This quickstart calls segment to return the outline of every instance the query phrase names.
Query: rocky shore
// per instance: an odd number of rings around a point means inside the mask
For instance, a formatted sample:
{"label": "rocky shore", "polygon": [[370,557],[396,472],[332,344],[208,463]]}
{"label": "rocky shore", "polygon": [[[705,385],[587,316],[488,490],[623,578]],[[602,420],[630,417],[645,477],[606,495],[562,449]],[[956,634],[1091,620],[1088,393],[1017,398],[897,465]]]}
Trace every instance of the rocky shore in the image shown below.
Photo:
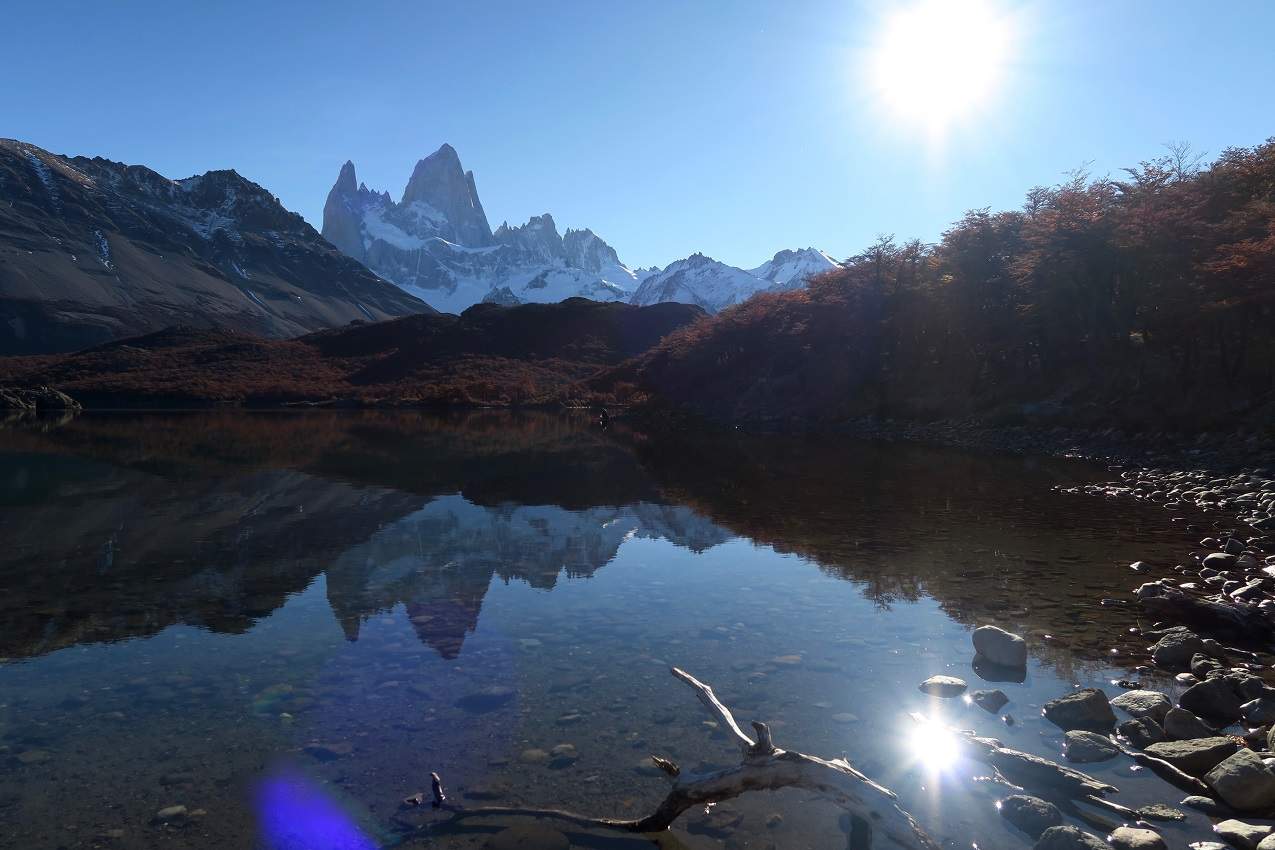
{"label": "rocky shore", "polygon": [[[1234,526],[1199,540],[1199,547],[1170,566],[1137,561],[1129,566],[1142,581],[1127,599],[1102,600],[1104,604],[1126,605],[1151,627],[1131,630],[1147,639],[1147,658],[1133,672],[1162,680],[1172,675],[1172,686],[1158,691],[1126,679],[1116,683],[1123,691],[1111,697],[1102,689],[1079,689],[1046,703],[1043,716],[1065,732],[1064,759],[1079,765],[1128,757],[1186,793],[1177,805],[1200,811],[1214,820],[1214,835],[1227,843],[1201,839],[1190,844],[1192,850],[1275,850],[1275,692],[1271,651],[1275,630],[1275,553],[1264,531],[1275,528],[1275,483],[1265,468],[1240,469],[1224,476],[1208,470],[1139,469],[1124,470],[1116,481],[1064,491],[1109,498],[1136,498],[1162,504],[1171,511],[1196,509],[1220,514],[1216,527]],[[1165,848],[1170,846],[1154,827],[1154,820],[1180,820],[1183,814],[1165,805],[1126,812],[1124,826],[1107,823],[1072,805],[1075,801],[1111,806],[1098,794],[1077,795],[1071,769],[1045,760],[1026,781],[1013,780],[1026,793],[1007,796],[999,805],[1004,818],[1035,841],[1034,850],[1070,850],[1074,848]],[[1000,653],[999,661],[1018,665],[1018,638],[984,626],[974,632],[975,658]],[[944,682],[941,690],[929,679],[921,690],[941,697],[964,693],[964,682]],[[1103,829],[1106,839],[1063,823],[1063,811]],[[987,692],[972,694],[973,702],[995,713],[997,702],[986,704]]]}

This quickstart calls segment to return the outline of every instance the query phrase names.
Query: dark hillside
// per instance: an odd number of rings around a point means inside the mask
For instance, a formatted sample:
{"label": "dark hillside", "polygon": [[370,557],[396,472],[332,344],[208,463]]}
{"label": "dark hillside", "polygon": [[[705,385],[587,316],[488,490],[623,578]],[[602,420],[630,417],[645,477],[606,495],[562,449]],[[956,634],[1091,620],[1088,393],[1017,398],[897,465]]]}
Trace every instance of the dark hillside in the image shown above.
{"label": "dark hillside", "polygon": [[819,427],[863,416],[924,420],[975,417],[999,423],[1027,422],[1149,430],[1270,429],[1275,418],[1275,140],[1255,148],[1228,150],[1210,167],[1198,171],[1180,154],[1130,168],[1124,180],[1075,178],[1057,187],[1033,189],[1021,211],[971,211],[933,246],[884,239],[800,291],[758,297],[683,330],[597,383],[635,382],[650,399],[719,420]]}
{"label": "dark hillside", "polygon": [[88,406],[327,403],[386,405],[531,405],[565,401],[573,385],[650,348],[669,332],[704,317],[701,309],[676,303],[644,307],[571,299],[560,304],[505,307],[480,304],[460,315],[425,314],[379,323],[359,323],[290,340],[271,340],[223,329],[173,328],[65,355],[0,359],[0,385],[50,385],[60,388]]}

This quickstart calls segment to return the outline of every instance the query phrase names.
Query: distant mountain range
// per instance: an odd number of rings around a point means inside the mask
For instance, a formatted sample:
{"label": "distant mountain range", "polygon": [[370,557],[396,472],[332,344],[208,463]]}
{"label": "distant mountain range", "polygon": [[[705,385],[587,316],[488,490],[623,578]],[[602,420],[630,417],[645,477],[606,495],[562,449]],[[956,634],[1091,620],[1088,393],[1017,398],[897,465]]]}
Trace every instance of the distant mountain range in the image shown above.
{"label": "distant mountain range", "polygon": [[526,224],[512,227],[504,222],[492,232],[478,193],[473,172],[465,172],[455,149],[446,144],[416,164],[399,202],[358,182],[353,162],[344,164],[325,204],[322,234],[336,247],[442,312],[459,312],[476,303],[549,303],[576,296],[605,301],[630,301],[641,306],[667,301],[695,304],[712,313],[761,291],[789,289],[802,284],[807,277],[837,266],[831,256],[812,248],[781,251],[757,269],[743,270],[698,254],[664,268],[634,269],[624,264],[611,246],[589,229],[559,231],[551,214],[535,215]]}
{"label": "distant mountain range", "polygon": [[316,231],[264,189],[233,171],[215,171],[182,180],[171,180],[147,168],[95,158],[64,157],[16,140],[0,139],[0,354],[36,353],[71,350],[178,324],[228,328],[270,337],[289,337],[358,320],[373,321],[430,311],[430,307],[332,248]]}
{"label": "distant mountain range", "polygon": [[177,326],[238,331],[271,338],[289,338],[358,321],[376,322],[418,313],[459,313],[476,304],[556,303],[574,297],[644,306],[677,301],[713,313],[762,291],[790,289],[837,264],[818,250],[781,251],[757,269],[743,270],[697,254],[663,268],[637,269],[625,265],[611,246],[589,229],[559,231],[551,214],[538,215],[519,226],[490,227],[471,172],[464,172],[457,152],[446,144],[417,164],[398,202],[358,182],[353,163],[346,162],[325,202],[322,236],[265,189],[228,169],[173,181],[145,167],[95,158],[61,156],[17,140],[0,139],[0,355],[71,351]]}

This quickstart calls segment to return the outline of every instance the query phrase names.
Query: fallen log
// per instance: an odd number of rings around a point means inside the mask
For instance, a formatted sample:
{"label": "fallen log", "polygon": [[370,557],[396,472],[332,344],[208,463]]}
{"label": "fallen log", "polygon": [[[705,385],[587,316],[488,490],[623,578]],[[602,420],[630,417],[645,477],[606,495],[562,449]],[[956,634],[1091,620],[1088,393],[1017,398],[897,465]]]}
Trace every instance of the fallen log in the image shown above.
{"label": "fallen log", "polygon": [[1164,587],[1162,592],[1141,598],[1142,605],[1147,612],[1158,619],[1188,625],[1231,636],[1258,641],[1268,641],[1275,636],[1275,621],[1256,606],[1232,602],[1222,602],[1209,597],[1195,596],[1174,587]]}
{"label": "fallen log", "polygon": [[428,796],[423,791],[405,799],[405,805],[429,805],[450,815],[448,823],[461,819],[492,816],[515,816],[556,819],[584,827],[642,833],[666,831],[681,814],[692,808],[735,798],[747,792],[795,787],[819,793],[850,814],[857,847],[939,850],[940,845],[899,805],[896,795],[855,769],[846,759],[826,759],[775,747],[768,725],[753,721],[755,740],[745,733],[711,687],[678,668],[671,668],[672,675],[692,688],[703,705],[741,749],[741,763],[737,766],[701,774],[686,772],[670,760],[653,756],[653,761],[674,783],[665,798],[649,815],[634,819],[595,817],[563,810],[508,806],[467,807],[448,799],[438,773],[431,774],[432,789]]}

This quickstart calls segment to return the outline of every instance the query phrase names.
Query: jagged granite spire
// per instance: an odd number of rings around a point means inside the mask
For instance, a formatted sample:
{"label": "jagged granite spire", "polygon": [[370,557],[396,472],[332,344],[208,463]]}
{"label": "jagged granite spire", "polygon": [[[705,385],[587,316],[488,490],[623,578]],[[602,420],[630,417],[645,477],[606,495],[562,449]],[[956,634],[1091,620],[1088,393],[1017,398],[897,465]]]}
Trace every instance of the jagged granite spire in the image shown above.
{"label": "jagged granite spire", "polygon": [[321,233],[323,237],[343,253],[361,262],[366,261],[365,248],[362,236],[362,217],[360,197],[371,193],[357,182],[355,167],[351,160],[342,166],[337,180],[329,194],[325,203]]}
{"label": "jagged granite spire", "polygon": [[403,193],[401,204],[406,207],[415,204],[425,204],[424,215],[437,211],[448,225],[439,231],[450,230],[450,241],[470,247],[482,247],[492,244],[492,233],[476,189],[473,173],[464,171],[457,153],[450,144],[443,144],[437,151],[417,163]]}

